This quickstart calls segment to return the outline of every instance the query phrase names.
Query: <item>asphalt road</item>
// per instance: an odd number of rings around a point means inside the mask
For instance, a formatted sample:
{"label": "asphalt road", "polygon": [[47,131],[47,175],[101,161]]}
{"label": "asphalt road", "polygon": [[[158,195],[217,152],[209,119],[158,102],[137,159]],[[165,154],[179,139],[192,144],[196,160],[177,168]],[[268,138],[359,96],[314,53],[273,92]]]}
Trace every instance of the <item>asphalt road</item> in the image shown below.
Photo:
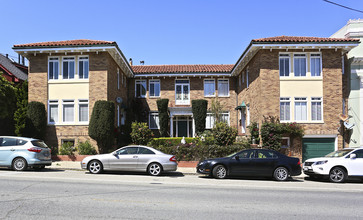
{"label": "asphalt road", "polygon": [[93,175],[83,171],[46,170],[39,172],[32,171],[18,172],[6,170],[0,170],[0,219],[169,219],[313,219],[363,219],[363,182],[359,181],[342,184],[335,184],[324,181],[296,180],[285,182],[278,182],[271,180],[236,179],[218,180],[207,177],[195,175],[188,175],[184,176],[180,173],[175,173],[159,177],[152,177],[144,174],[112,173]]}

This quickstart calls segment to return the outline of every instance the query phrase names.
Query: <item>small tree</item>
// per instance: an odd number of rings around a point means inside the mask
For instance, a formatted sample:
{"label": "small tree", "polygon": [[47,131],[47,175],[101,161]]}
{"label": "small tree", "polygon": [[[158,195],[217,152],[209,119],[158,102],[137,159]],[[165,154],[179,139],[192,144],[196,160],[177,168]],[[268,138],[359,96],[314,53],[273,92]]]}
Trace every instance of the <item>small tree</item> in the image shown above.
{"label": "small tree", "polygon": [[236,138],[237,134],[237,129],[231,127],[227,124],[223,122],[219,122],[218,124],[217,122],[212,130],[213,135],[215,139],[215,142],[219,145],[224,146],[233,144]]}
{"label": "small tree", "polygon": [[148,127],[146,123],[139,122],[133,122],[131,126],[132,129],[131,136],[133,143],[140,145],[147,145],[147,144],[152,138],[154,136],[152,132]]}
{"label": "small tree", "polygon": [[195,130],[198,134],[202,133],[205,129],[206,120],[207,112],[208,101],[206,100],[201,99],[197,100],[192,100],[192,111],[195,123]]}
{"label": "small tree", "polygon": [[255,144],[259,144],[260,140],[259,134],[259,130],[257,122],[251,122],[251,123],[248,127],[250,131],[251,136],[250,141],[251,145],[253,143],[253,139]]}
{"label": "small tree", "polygon": [[278,119],[275,117],[271,117],[273,116],[265,117],[264,115],[264,121],[261,127],[261,136],[264,147],[274,150],[278,151],[281,148],[282,132],[281,126]]}
{"label": "small tree", "polygon": [[222,111],[222,107],[219,100],[216,98],[212,100],[211,107],[211,111],[216,123],[219,123],[220,122],[220,118]]}
{"label": "small tree", "polygon": [[24,135],[29,137],[41,139],[44,139],[46,131],[47,122],[45,105],[44,104],[40,102],[33,101],[28,104],[27,111],[26,123],[24,131]]}
{"label": "small tree", "polygon": [[88,131],[90,137],[97,141],[98,148],[100,153],[107,153],[111,147],[113,142],[114,134],[115,112],[115,107],[113,102],[100,100],[95,102],[90,121]]}
{"label": "small tree", "polygon": [[157,105],[158,109],[159,117],[160,133],[162,137],[167,137],[168,135],[168,123],[169,119],[168,110],[168,105],[169,99],[161,99],[157,100]]}
{"label": "small tree", "polygon": [[24,81],[19,89],[17,90],[16,95],[17,101],[16,106],[17,104],[17,109],[14,114],[15,128],[15,134],[18,136],[24,136],[24,132],[26,120],[27,113],[28,99],[28,82]]}
{"label": "small tree", "polygon": [[78,151],[79,155],[95,155],[97,152],[95,148],[94,148],[89,141],[85,141],[87,142],[80,142],[78,146]]}

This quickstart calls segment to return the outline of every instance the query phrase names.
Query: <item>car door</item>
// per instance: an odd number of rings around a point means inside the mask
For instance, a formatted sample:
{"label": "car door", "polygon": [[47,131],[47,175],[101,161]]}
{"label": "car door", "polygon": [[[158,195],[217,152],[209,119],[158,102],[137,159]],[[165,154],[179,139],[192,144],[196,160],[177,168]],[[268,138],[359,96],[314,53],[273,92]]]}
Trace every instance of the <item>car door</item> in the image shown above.
{"label": "car door", "polygon": [[273,152],[268,150],[260,149],[258,150],[257,151],[256,158],[253,160],[256,173],[256,175],[261,176],[271,176],[275,167],[275,165],[278,159],[276,154]]}
{"label": "car door", "polygon": [[15,138],[11,138],[3,137],[4,138],[0,138],[0,165],[3,166],[10,166],[12,162],[12,154],[14,154],[16,147],[16,140]]}
{"label": "car door", "polygon": [[351,176],[363,176],[363,150],[357,150],[351,153],[356,154],[356,158],[345,158],[350,161],[348,161],[346,167],[347,165],[348,175]]}
{"label": "car door", "polygon": [[114,170],[131,171],[137,170],[138,157],[137,153],[138,151],[138,147],[126,147],[117,151],[115,155],[109,160],[109,163],[110,169]]}
{"label": "car door", "polygon": [[255,150],[251,149],[249,150],[245,150],[237,154],[233,157],[230,159],[229,174],[232,175],[242,175],[247,176],[252,175],[255,171],[253,165],[253,160],[255,157]]}
{"label": "car door", "polygon": [[139,147],[138,156],[138,170],[144,170],[146,171],[150,161],[154,158],[154,160],[156,156],[154,152],[144,147]]}

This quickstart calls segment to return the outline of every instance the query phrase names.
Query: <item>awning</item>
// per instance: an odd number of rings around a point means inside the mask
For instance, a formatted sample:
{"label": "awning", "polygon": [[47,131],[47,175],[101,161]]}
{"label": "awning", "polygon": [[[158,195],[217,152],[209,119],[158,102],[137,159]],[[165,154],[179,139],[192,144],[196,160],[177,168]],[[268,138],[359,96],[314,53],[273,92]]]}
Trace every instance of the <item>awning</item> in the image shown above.
{"label": "awning", "polygon": [[234,109],[236,110],[240,110],[246,107],[246,105],[244,101],[242,101],[241,105],[238,106]]}

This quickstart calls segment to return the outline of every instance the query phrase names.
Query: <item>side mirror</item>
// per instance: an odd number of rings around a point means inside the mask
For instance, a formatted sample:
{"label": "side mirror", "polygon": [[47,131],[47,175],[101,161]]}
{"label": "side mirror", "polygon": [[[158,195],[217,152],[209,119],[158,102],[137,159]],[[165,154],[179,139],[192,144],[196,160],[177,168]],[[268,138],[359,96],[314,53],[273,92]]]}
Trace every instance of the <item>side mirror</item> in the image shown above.
{"label": "side mirror", "polygon": [[234,157],[236,158],[234,159],[239,160],[239,156],[238,155]]}
{"label": "side mirror", "polygon": [[117,156],[118,155],[117,152],[113,152],[112,155]]}
{"label": "side mirror", "polygon": [[355,159],[356,158],[356,154],[352,153],[351,155],[350,153],[350,159]]}

